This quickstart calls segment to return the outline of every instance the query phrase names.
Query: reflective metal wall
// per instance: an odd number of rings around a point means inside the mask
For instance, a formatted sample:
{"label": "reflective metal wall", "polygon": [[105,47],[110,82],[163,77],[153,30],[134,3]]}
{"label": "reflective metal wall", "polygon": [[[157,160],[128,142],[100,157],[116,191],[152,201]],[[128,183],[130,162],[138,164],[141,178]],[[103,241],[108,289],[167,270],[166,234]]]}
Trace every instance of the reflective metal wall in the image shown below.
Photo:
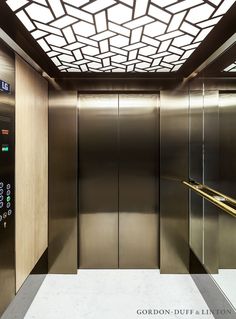
{"label": "reflective metal wall", "polygon": [[[189,94],[189,149],[189,178],[199,183],[203,183],[203,117],[203,96],[202,91],[190,91]],[[190,212],[190,222],[189,226],[190,230],[189,239],[191,248],[200,261],[203,263],[203,241],[204,237],[203,228],[203,201],[202,197],[198,195],[194,192],[190,190],[189,214]]]}
{"label": "reflective metal wall", "polygon": [[[190,109],[189,118],[190,128],[189,151],[189,178],[199,183],[202,183],[214,189],[218,189],[219,175],[219,128],[218,105],[218,92],[212,90],[190,91]],[[218,270],[218,220],[219,209],[215,206],[194,192],[190,190],[190,203],[189,207],[190,211],[190,247],[200,261],[210,273],[216,273]]]}
{"label": "reflective metal wall", "polygon": [[[219,126],[220,138],[219,142],[220,148],[220,155],[219,159],[220,163],[219,170],[219,191],[235,199],[236,197],[236,124],[236,92],[220,92],[219,99]],[[224,212],[220,212],[219,217],[219,264],[220,268],[236,268],[236,219]]]}
{"label": "reflective metal wall", "polygon": [[188,191],[181,182],[188,179],[188,145],[189,141],[188,132],[188,113],[189,101],[187,92],[184,91],[180,92],[162,91],[160,97],[160,181],[160,213],[160,267],[162,273],[187,273],[189,264],[189,241],[188,208]]}
{"label": "reflective metal wall", "polygon": [[48,250],[49,260],[49,273],[77,273],[77,92],[55,91],[51,88],[49,96],[49,246]]}
{"label": "reflective metal wall", "polygon": [[[158,179],[152,177],[158,175],[158,116],[158,109],[154,105],[159,98],[154,94],[115,94],[80,94],[80,127],[82,134],[80,138],[80,230],[80,266],[86,268],[130,268],[138,267],[151,268],[158,266],[158,205]],[[190,246],[198,258],[211,273],[217,272],[220,258],[220,267],[233,267],[235,258],[228,255],[234,256],[231,249],[234,238],[233,223],[232,219],[194,193],[190,193],[190,225],[188,225],[188,190],[181,184],[181,180],[193,179],[234,197],[233,168],[234,149],[233,144],[234,138],[234,94],[221,92],[219,101],[219,91],[212,84],[210,89],[200,90],[200,86],[187,92],[161,91],[161,126],[160,124],[161,140],[161,199],[160,250],[161,259],[160,264],[162,273],[184,273],[188,271],[188,235],[190,239]],[[220,214],[220,236],[218,239],[218,214]],[[69,229],[60,228],[61,232],[69,233]],[[58,113],[59,119],[63,120],[63,115]],[[71,245],[75,247],[74,236]],[[67,103],[62,98],[61,103]]]}
{"label": "reflective metal wall", "polygon": [[154,268],[158,266],[158,209],[159,203],[158,170],[159,166],[158,153],[158,94],[80,94],[79,99],[79,211],[80,227],[79,238],[80,256],[79,260],[81,268]]}
{"label": "reflective metal wall", "polygon": [[[204,99],[204,128],[203,137],[204,141],[203,162],[203,180],[204,184],[214,189],[218,190],[219,180],[219,112],[218,114],[219,96],[218,91],[205,90],[203,95]],[[204,200],[203,212],[204,218],[203,222],[204,236],[204,247],[203,262],[206,268],[210,273],[214,273],[218,272],[219,263],[218,250],[219,237],[218,232],[219,232],[218,225],[218,216],[220,209],[208,201]]]}
{"label": "reflective metal wall", "polygon": [[[15,228],[14,189],[14,173],[15,147],[14,130],[15,126],[14,122],[15,110],[15,60],[14,53],[0,40],[0,80],[7,82],[10,86],[10,93],[0,92],[0,124],[1,128],[0,135],[1,143],[0,164],[0,198],[0,250],[0,316],[14,296],[15,292]],[[8,182],[11,186],[10,190],[11,204],[5,204],[6,199],[9,194],[6,196],[7,189],[6,189]],[[3,149],[6,142],[5,151],[7,148],[9,152],[3,153]],[[8,130],[8,135],[3,135],[4,130]],[[11,213],[8,212],[10,208]]]}

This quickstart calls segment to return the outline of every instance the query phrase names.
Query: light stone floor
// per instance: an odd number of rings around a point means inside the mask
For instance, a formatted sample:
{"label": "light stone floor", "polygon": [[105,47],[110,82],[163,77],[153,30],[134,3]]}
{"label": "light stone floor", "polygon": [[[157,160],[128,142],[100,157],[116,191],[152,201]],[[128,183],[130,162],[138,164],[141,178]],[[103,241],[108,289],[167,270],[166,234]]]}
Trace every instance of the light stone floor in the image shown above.
{"label": "light stone floor", "polygon": [[230,301],[234,308],[236,308],[236,270],[234,269],[221,269],[220,268],[219,273],[220,274],[212,275],[213,278],[224,294],[228,299]]}
{"label": "light stone floor", "polygon": [[[79,270],[77,275],[47,275],[31,306],[26,314],[25,319],[122,319],[165,318],[169,319],[176,318],[192,319],[199,318],[204,318],[209,319],[214,317],[210,314],[208,316],[205,312],[209,309],[194,283],[190,275],[160,275],[159,270]],[[153,314],[145,314],[148,309],[153,310]],[[186,313],[192,309],[193,314]],[[138,314],[138,312],[142,310],[144,314]],[[166,310],[171,313],[162,314]],[[180,310],[185,311],[180,314]]]}

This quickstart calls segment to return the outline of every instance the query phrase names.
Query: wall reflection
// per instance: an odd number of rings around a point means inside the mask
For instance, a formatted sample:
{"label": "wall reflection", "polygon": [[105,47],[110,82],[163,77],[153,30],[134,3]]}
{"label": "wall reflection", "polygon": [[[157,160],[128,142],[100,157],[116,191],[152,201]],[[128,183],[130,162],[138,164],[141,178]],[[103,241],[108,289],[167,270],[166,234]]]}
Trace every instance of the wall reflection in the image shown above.
{"label": "wall reflection", "polygon": [[[236,118],[236,92],[224,90],[220,91],[220,86],[216,83],[214,88],[214,82],[211,80],[211,84],[207,83],[203,90],[193,91],[190,90],[189,129],[189,175],[190,179],[208,186],[236,200],[236,170],[235,166],[236,158],[236,128],[235,124]],[[200,196],[193,191],[190,191],[189,214],[190,212],[190,246],[195,255],[204,266],[207,272],[211,274],[215,289],[224,294],[235,307],[236,305],[236,219]]]}

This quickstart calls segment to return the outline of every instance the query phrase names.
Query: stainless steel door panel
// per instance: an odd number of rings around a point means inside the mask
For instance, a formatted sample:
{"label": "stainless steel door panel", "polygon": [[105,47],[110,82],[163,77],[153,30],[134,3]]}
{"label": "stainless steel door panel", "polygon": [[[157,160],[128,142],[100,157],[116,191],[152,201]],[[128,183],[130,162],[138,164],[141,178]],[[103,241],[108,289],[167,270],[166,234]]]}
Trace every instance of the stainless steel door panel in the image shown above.
{"label": "stainless steel door panel", "polygon": [[118,268],[118,214],[109,212],[102,213],[101,211],[96,213],[88,213],[90,214],[82,213],[80,216],[80,233],[79,237],[80,243],[80,268],[93,268],[97,269],[102,268]]}
{"label": "stainless steel door panel", "polygon": [[159,242],[158,233],[158,216],[156,212],[151,213],[147,213],[141,212],[142,213],[129,212],[125,213],[120,213],[119,222],[119,268],[138,269],[159,268],[159,250],[158,246]]}
{"label": "stainless steel door panel", "polygon": [[159,165],[158,158],[159,147],[158,140],[158,95],[128,95],[104,94],[90,95],[82,94],[79,98],[79,181],[80,233],[80,268],[156,268],[158,264],[158,209],[159,199],[158,180],[158,169]]}
{"label": "stainless steel door panel", "polygon": [[88,214],[101,212],[102,213],[117,213],[118,209],[118,185],[117,166],[111,163],[105,163],[90,161],[86,163],[80,162],[80,210],[81,214]]}
{"label": "stainless steel door panel", "polygon": [[118,112],[118,96],[115,94],[99,94],[95,95],[91,94],[83,94],[79,96],[79,191],[80,231],[80,242],[79,246],[80,256],[80,268],[118,268],[118,179],[117,156],[117,134]]}
{"label": "stainless steel door panel", "polygon": [[119,97],[119,195],[119,264],[120,268],[157,268],[159,251],[158,232],[159,225],[158,220],[158,207],[159,201],[158,176],[159,159],[158,155],[159,143],[158,131],[159,99],[158,95],[154,94],[121,94]]}

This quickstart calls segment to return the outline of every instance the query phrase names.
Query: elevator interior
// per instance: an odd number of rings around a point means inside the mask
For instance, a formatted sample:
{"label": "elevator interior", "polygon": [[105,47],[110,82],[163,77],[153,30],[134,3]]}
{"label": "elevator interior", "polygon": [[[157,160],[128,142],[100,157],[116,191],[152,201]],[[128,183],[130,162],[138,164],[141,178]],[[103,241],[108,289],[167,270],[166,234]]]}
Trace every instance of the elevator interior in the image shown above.
{"label": "elevator interior", "polygon": [[[234,256],[235,246],[235,218],[182,183],[191,181],[202,184],[235,199],[235,194],[228,192],[233,182],[234,134],[235,83],[232,79],[225,82],[202,79],[196,79],[185,89],[176,91],[170,90],[159,90],[154,93],[123,92],[115,93],[109,89],[94,93],[94,88],[99,82],[89,82],[75,94],[77,109],[77,122],[74,127],[78,137],[78,165],[79,223],[78,242],[79,252],[78,268],[160,268],[162,273],[187,273],[189,269],[189,245],[192,254],[204,268],[193,271],[210,273],[216,289],[222,289],[229,300],[235,305],[235,260]],[[143,216],[151,208],[156,221],[152,237],[153,241],[146,245],[142,246],[147,224],[143,222],[139,224],[138,219],[132,220],[135,215]],[[154,197],[153,205],[140,211],[145,194],[142,187],[145,180],[148,197],[148,205]],[[144,164],[149,163],[148,170],[142,170],[140,178],[140,162],[145,169]],[[145,104],[150,97],[158,102]],[[149,143],[139,143],[145,141],[145,136],[149,136]],[[139,149],[144,150],[140,161]],[[124,197],[127,206],[122,210]],[[54,104],[57,92],[52,94]],[[133,234],[132,224],[138,232]],[[104,88],[110,86],[103,80]],[[135,187],[124,188],[129,183]],[[152,248],[151,252],[145,251],[147,247]],[[155,263],[148,264],[152,257]],[[135,201],[140,206],[133,207]],[[132,169],[125,170],[129,164]],[[149,258],[143,256],[149,252]],[[124,237],[126,230],[129,235]],[[138,101],[141,107],[137,109]],[[131,118],[136,122],[131,124]],[[156,149],[153,153],[153,144]],[[89,93],[90,84],[92,88]]]}
{"label": "elevator interior", "polygon": [[[202,96],[201,92],[195,92],[190,95],[190,112],[189,116],[190,126],[190,148],[189,152],[190,160],[190,179],[213,189],[216,193],[207,190],[210,195],[212,193],[210,200],[201,196],[195,191],[190,191],[189,214],[190,220],[190,246],[198,258],[212,276],[215,282],[220,287],[235,308],[236,302],[235,287],[236,277],[236,234],[235,230],[236,224],[235,213],[232,214],[231,208],[235,208],[235,131],[236,90],[227,91],[211,89]],[[229,202],[229,209],[228,211],[214,203],[214,197],[222,201],[223,204]]]}
{"label": "elevator interior", "polygon": [[[28,136],[33,145],[24,144],[26,152],[15,154],[17,163],[21,157],[22,168],[32,153],[37,155],[39,162],[34,159],[30,162],[38,171],[40,162],[46,161],[38,179],[32,174],[31,179],[25,180],[25,174],[15,175],[18,190],[22,189],[21,182],[31,189],[33,195],[25,197],[26,191],[14,193],[11,201],[12,213],[6,217],[8,228],[1,221],[0,236],[0,287],[6,287],[4,296],[0,298],[0,313],[4,309],[45,253],[48,257],[48,273],[75,274],[79,268],[159,268],[162,274],[204,273],[216,284],[215,291],[223,291],[232,304],[236,306],[235,293],[236,246],[235,229],[236,219],[222,203],[234,209],[236,172],[235,167],[235,136],[236,78],[235,67],[236,45],[234,32],[236,5],[226,14],[207,37],[176,72],[105,73],[70,73],[66,71],[69,67],[59,69],[48,57],[72,59],[74,52],[68,51],[69,43],[58,47],[50,43],[52,36],[44,33],[40,41],[49,36],[48,51],[44,52],[2,0],[0,4],[0,35],[3,40],[0,45],[1,66],[7,61],[7,67],[0,67],[0,79],[11,84],[11,95],[0,91],[0,119],[5,120],[3,130],[7,119],[10,131],[14,133],[12,126],[15,120],[18,128],[28,124],[27,131],[21,135]],[[31,114],[31,107],[36,104],[35,110],[45,103],[46,118],[39,111],[32,121],[24,113],[14,119],[14,110],[24,110],[22,105],[29,105],[27,113]],[[14,151],[9,161],[1,157],[1,178],[6,176],[2,167],[7,166],[10,182],[14,189]],[[211,19],[205,19],[200,34],[209,29],[206,25],[218,19],[212,16],[218,12],[216,1],[208,1],[203,5],[214,6]],[[44,152],[38,152],[44,132],[49,151],[48,159],[45,146]],[[2,146],[5,151],[8,143],[13,152],[15,134],[8,142],[2,135]],[[26,87],[20,86],[26,79],[19,76],[20,70],[19,65],[24,65],[22,73],[29,77]],[[18,15],[26,13],[30,2],[15,10]],[[14,78],[18,89],[17,101],[21,100],[21,107],[15,103]],[[198,191],[212,188],[211,199]],[[224,8],[232,2],[222,0],[217,3]],[[44,182],[37,188],[48,166],[49,178],[44,175]],[[54,32],[68,35],[65,30],[55,27]],[[46,122],[48,118],[49,126],[37,126],[38,121]],[[22,237],[15,236],[20,223]],[[14,196],[19,200],[14,214]],[[191,45],[196,48],[195,36],[191,35],[192,41]],[[47,10],[51,1],[47,1],[42,7]],[[32,202],[36,207],[33,217],[31,206]],[[39,216],[39,209],[43,207],[43,214]],[[29,241],[34,248],[27,249]],[[11,114],[2,114],[7,109]],[[226,201],[227,197],[232,198],[232,202]],[[44,96],[37,105],[40,95]],[[167,55],[163,59],[174,58]],[[183,13],[170,13],[179,16]],[[32,92],[31,100],[27,101]],[[127,62],[125,68],[130,68]]]}

